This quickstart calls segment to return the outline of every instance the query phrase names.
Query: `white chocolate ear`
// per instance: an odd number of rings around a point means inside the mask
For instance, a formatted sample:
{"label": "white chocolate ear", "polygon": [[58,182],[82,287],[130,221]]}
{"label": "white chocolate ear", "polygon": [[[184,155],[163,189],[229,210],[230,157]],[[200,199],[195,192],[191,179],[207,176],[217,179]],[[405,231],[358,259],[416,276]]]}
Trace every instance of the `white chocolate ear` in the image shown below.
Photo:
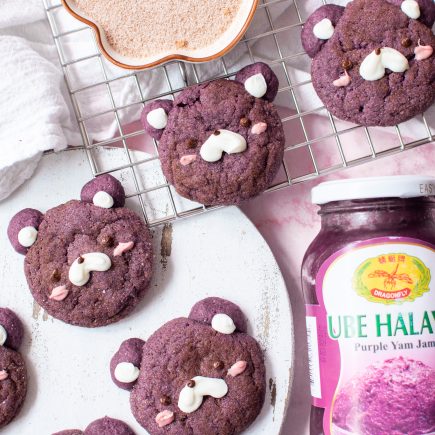
{"label": "white chocolate ear", "polygon": [[94,205],[99,207],[108,209],[114,206],[114,200],[111,195],[104,191],[97,191],[93,197],[93,203]]}
{"label": "white chocolate ear", "polygon": [[326,40],[330,39],[333,35],[335,30],[333,25],[330,19],[326,18],[325,18],[320,21],[314,26],[313,31],[314,34],[317,38],[322,40]]}
{"label": "white chocolate ear", "polygon": [[18,241],[20,245],[26,248],[32,246],[35,242],[37,238],[38,232],[34,227],[30,226],[26,226],[19,231],[18,236]]}
{"label": "white chocolate ear", "polygon": [[244,86],[247,92],[253,96],[257,98],[262,98],[267,92],[268,88],[267,83],[264,76],[260,73],[251,76],[244,82]]}
{"label": "white chocolate ear", "polygon": [[158,108],[149,112],[146,117],[149,124],[154,128],[160,130],[160,129],[164,129],[167,125],[168,120],[168,116],[164,109],[162,108]]}
{"label": "white chocolate ear", "polygon": [[139,368],[138,368],[129,362],[119,362],[116,367],[114,373],[115,378],[120,382],[125,383],[130,383],[135,381],[138,379],[140,372]]}
{"label": "white chocolate ear", "polygon": [[232,334],[236,329],[236,327],[233,320],[228,315],[221,313],[217,314],[213,316],[211,324],[212,328],[218,332],[225,334]]}
{"label": "white chocolate ear", "polygon": [[7,333],[6,329],[1,325],[0,326],[0,346],[3,346],[7,339],[8,334]]}
{"label": "white chocolate ear", "polygon": [[413,19],[417,19],[419,18],[421,14],[420,7],[417,1],[413,0],[404,0],[401,5],[401,9],[409,18]]}

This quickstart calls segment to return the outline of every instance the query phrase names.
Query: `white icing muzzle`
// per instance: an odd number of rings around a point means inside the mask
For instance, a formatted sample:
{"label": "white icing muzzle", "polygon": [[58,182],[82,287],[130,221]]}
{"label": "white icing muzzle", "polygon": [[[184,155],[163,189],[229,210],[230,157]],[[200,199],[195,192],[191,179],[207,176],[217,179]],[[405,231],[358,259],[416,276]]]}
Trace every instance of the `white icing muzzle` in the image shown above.
{"label": "white icing muzzle", "polygon": [[97,191],[93,197],[93,204],[96,206],[103,208],[109,209],[114,206],[114,201],[111,195],[104,191]]}
{"label": "white icing muzzle", "polygon": [[195,384],[193,387],[185,386],[180,393],[178,402],[178,406],[181,411],[187,413],[191,413],[197,410],[201,406],[204,396],[211,396],[215,398],[222,398],[228,393],[228,386],[223,379],[203,377],[201,376],[197,376],[192,379]]}
{"label": "white icing muzzle", "polygon": [[219,313],[213,316],[212,320],[211,325],[213,329],[221,333],[226,334],[232,334],[236,329],[236,327],[233,320],[228,315],[221,313]]}
{"label": "white icing muzzle", "polygon": [[420,17],[421,13],[419,5],[417,1],[413,0],[404,0],[401,5],[401,9],[409,18],[413,19],[417,19]]}
{"label": "white icing muzzle", "polygon": [[327,40],[331,38],[333,35],[335,30],[333,25],[330,19],[326,18],[325,18],[319,22],[314,26],[313,31],[314,35],[319,39],[323,40]]}
{"label": "white icing muzzle", "polygon": [[96,252],[84,254],[80,257],[74,261],[69,270],[69,279],[72,284],[78,286],[83,286],[89,281],[90,277],[90,272],[97,271],[106,271],[110,269],[111,265],[111,260],[105,253]]}
{"label": "white icing muzzle", "polygon": [[201,147],[200,154],[203,159],[208,162],[218,162],[222,157],[223,152],[229,154],[240,153],[246,150],[247,146],[247,143],[244,137],[237,133],[227,130],[221,129],[223,130],[218,130],[214,133],[205,141]]}
{"label": "white icing muzzle", "polygon": [[163,108],[159,108],[151,111],[147,114],[147,122],[154,128],[159,130],[165,128],[167,124],[168,118],[167,114]]}
{"label": "white icing muzzle", "polygon": [[38,232],[34,227],[30,226],[26,226],[21,229],[18,234],[18,242],[19,242],[21,246],[26,247],[26,248],[32,246],[35,242],[37,238]]}
{"label": "white icing muzzle", "polygon": [[257,98],[262,98],[267,92],[267,85],[266,81],[264,77],[260,72],[250,77],[245,81],[244,86],[247,92],[253,96]]}
{"label": "white icing muzzle", "polygon": [[387,68],[394,72],[405,72],[409,67],[409,63],[406,57],[398,51],[392,48],[386,47],[380,49],[380,53],[376,50],[372,51],[364,60],[361,64],[360,69],[360,74],[366,81],[375,81],[385,77],[385,69]]}

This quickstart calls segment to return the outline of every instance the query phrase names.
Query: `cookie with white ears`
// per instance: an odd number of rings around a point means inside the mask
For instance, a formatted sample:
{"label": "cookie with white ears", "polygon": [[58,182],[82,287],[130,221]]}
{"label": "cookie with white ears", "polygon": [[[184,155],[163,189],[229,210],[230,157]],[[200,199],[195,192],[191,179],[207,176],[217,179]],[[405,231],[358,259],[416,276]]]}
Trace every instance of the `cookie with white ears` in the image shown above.
{"label": "cookie with white ears", "polygon": [[54,433],[51,435],[135,435],[135,433],[127,424],[120,420],[112,418],[106,416],[91,423],[87,427],[84,431],[77,429],[64,430],[59,432]]}
{"label": "cookie with white ears", "polygon": [[25,256],[24,268],[28,284],[35,300],[48,314],[67,323],[88,327],[104,326],[116,322],[129,314],[144,296],[152,276],[153,262],[151,235],[147,227],[134,212],[125,207],[125,192],[120,182],[110,175],[102,175],[92,180],[81,189],[81,200],[73,200],[49,210],[45,214],[33,209],[23,209],[12,218],[8,227],[8,236],[14,249]]}
{"label": "cookie with white ears", "polygon": [[10,423],[19,412],[24,402],[27,391],[27,372],[24,360],[19,351],[22,342],[23,334],[23,326],[20,320],[14,312],[7,308],[0,308],[0,428],[5,426]]}
{"label": "cookie with white ears", "polygon": [[132,412],[138,422],[152,435],[189,433],[195,435],[213,433],[237,435],[246,429],[260,413],[265,398],[265,367],[262,351],[257,341],[246,333],[246,319],[238,306],[226,300],[214,297],[202,300],[193,307],[188,318],[178,318],[168,322],[161,327],[145,342],[137,337],[124,341],[112,359],[110,365],[111,376],[116,385],[131,392],[130,401]]}
{"label": "cookie with white ears", "polygon": [[173,100],[156,100],[145,106],[142,115],[142,122],[145,129],[154,139],[159,140],[159,153],[164,174],[180,195],[189,199],[208,205],[227,205],[236,204],[253,197],[267,189],[278,172],[283,156],[285,140],[282,124],[276,109],[272,103],[277,94],[279,85],[277,77],[268,65],[260,62],[247,66],[238,72],[234,80],[217,80],[203,84],[195,85],[184,90]]}
{"label": "cookie with white ears", "polygon": [[435,45],[435,37],[431,28],[435,20],[435,3],[431,0],[354,0],[345,7],[330,4],[319,7],[307,20],[301,33],[302,43],[308,55],[313,58],[312,65],[312,77],[313,85],[320,98],[330,112],[338,118],[367,126],[392,126],[406,121],[429,108],[435,100],[435,57],[433,53]]}

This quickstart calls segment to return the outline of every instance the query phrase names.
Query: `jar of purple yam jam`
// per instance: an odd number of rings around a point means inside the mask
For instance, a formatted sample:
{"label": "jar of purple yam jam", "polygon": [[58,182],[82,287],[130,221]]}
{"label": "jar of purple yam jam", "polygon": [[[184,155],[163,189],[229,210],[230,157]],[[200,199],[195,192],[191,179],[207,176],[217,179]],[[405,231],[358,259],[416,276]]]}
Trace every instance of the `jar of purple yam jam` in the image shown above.
{"label": "jar of purple yam jam", "polygon": [[310,435],[401,435],[435,434],[435,178],[422,176],[399,176],[346,180],[323,183],[312,190],[312,201],[320,206],[321,230],[310,246],[304,258],[302,270],[302,283],[306,304],[306,317],[312,402]]}

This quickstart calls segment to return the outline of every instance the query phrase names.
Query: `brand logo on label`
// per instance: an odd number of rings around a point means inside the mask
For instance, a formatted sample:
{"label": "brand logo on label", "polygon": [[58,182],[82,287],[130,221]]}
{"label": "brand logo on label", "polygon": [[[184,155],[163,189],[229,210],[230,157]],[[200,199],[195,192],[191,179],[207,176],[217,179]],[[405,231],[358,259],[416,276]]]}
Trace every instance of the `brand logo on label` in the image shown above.
{"label": "brand logo on label", "polygon": [[383,255],[365,260],[356,270],[353,279],[353,287],[358,294],[371,302],[387,304],[394,304],[406,302],[411,302],[425,293],[429,291],[429,285],[431,278],[430,270],[426,266],[419,258],[400,253],[390,253],[392,254]]}

